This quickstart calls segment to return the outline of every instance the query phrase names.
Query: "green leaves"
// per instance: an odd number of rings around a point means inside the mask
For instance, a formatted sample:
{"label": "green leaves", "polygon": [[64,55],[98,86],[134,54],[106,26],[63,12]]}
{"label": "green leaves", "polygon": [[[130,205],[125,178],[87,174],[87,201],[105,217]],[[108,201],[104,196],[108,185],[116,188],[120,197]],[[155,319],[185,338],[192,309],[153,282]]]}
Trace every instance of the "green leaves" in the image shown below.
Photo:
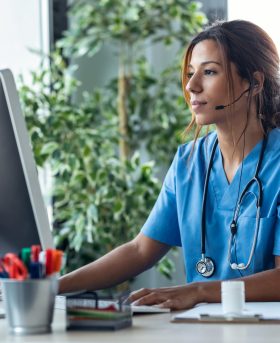
{"label": "green leaves", "polygon": [[[153,177],[152,164],[141,165],[139,154],[135,154],[124,163],[119,160],[116,145],[118,141],[118,125],[114,102],[115,96],[111,89],[101,91],[97,90],[90,94],[84,94],[81,105],[71,102],[77,84],[62,61],[56,54],[52,59],[52,69],[42,69],[38,72],[33,74],[33,84],[29,87],[23,86],[20,91],[21,99],[32,140],[33,148],[37,163],[43,164],[47,161],[51,168],[53,176],[53,207],[55,243],[64,248],[67,254],[67,271],[71,270],[101,256],[111,249],[135,236],[141,227],[149,212],[159,192],[159,181]],[[72,90],[69,94],[69,84],[73,85]],[[53,83],[58,86],[52,88]]]}
{"label": "green leaves", "polygon": [[[115,247],[133,238],[139,231],[150,212],[159,193],[160,183],[156,176],[157,172],[161,174],[172,158],[181,139],[181,132],[186,125],[190,115],[182,95],[180,83],[180,64],[176,56],[181,54],[181,47],[186,45],[189,38],[200,29],[205,20],[196,2],[185,0],[97,0],[71,0],[71,24],[63,39],[58,44],[58,48],[47,60],[38,71],[32,73],[32,82],[30,86],[22,85],[20,94],[37,164],[42,166],[47,162],[51,168],[53,176],[53,206],[55,243],[67,253],[67,266],[66,271],[70,271],[99,257]],[[90,93],[84,93],[79,103],[74,102],[80,82],[73,77],[76,67],[66,65],[67,56],[95,55],[102,47],[104,43],[115,46],[115,51],[124,67],[124,111],[127,115],[128,131],[124,136],[131,155],[124,161],[120,161],[118,148],[120,138],[118,108],[118,79],[112,79],[103,89],[95,89]],[[174,59],[169,67],[158,74],[152,69],[145,55],[147,41],[151,45],[160,42],[169,46],[175,42]],[[164,259],[159,265],[160,272],[169,278],[174,268],[169,259]],[[138,150],[147,153],[157,162],[142,162]]]}
{"label": "green leaves", "polygon": [[71,25],[69,29],[65,34],[64,39],[60,41],[59,47],[63,47],[68,56],[74,54],[81,56],[86,54],[93,55],[98,52],[101,47],[105,42],[113,44],[121,41],[125,44],[132,45],[136,42],[143,41],[148,38],[155,42],[160,40],[166,44],[170,44],[175,40],[184,45],[194,33],[200,29],[202,25],[206,23],[205,16],[199,10],[199,5],[196,1],[182,0],[171,0],[159,2],[158,0],[117,0],[99,1],[77,0],[72,2],[70,13],[71,17]]}
{"label": "green leaves", "polygon": [[92,220],[93,223],[98,223],[98,210],[96,206],[94,205],[96,204],[91,203],[87,209],[87,220],[90,221]]}
{"label": "green leaves", "polygon": [[44,155],[48,155],[46,156],[52,155],[57,149],[58,151],[59,145],[55,142],[50,142],[46,143],[43,147],[42,145],[41,154]]}
{"label": "green leaves", "polygon": [[161,274],[163,274],[167,279],[171,279],[172,272],[173,272],[176,270],[174,262],[169,258],[166,257],[166,256],[161,259],[161,261],[157,264],[157,268]]}

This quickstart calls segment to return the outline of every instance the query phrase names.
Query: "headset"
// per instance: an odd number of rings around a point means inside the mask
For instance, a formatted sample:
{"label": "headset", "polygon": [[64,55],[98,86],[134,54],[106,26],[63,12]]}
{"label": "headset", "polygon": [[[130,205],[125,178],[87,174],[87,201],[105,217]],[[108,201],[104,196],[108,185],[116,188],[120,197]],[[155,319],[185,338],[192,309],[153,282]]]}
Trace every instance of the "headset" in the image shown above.
{"label": "headset", "polygon": [[[238,98],[237,98],[232,102],[226,105],[219,105],[215,106],[214,110],[221,110],[232,105],[241,99],[242,96],[246,93],[250,91],[251,87],[248,88],[242,92]],[[254,88],[258,88],[259,87],[259,83],[258,81],[254,79],[252,87]]]}

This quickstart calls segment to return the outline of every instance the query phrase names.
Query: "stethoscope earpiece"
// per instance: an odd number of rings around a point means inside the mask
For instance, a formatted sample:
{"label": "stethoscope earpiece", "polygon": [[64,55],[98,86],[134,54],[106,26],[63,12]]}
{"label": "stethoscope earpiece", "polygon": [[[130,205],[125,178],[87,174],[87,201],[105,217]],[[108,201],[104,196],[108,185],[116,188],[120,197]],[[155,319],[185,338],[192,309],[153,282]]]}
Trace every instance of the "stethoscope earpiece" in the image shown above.
{"label": "stethoscope earpiece", "polygon": [[245,269],[245,264],[243,263],[238,263],[240,264],[235,263],[231,263],[230,265],[231,269],[235,270],[239,269],[237,270],[241,270]]}

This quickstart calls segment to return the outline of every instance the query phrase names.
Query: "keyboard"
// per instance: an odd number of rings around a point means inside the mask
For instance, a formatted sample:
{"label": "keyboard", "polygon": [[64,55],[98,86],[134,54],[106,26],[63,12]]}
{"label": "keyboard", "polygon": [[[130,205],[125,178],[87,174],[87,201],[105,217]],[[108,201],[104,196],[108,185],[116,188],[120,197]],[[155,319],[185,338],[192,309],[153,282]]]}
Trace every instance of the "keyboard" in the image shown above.
{"label": "keyboard", "polygon": [[145,305],[138,305],[140,306],[134,305],[132,303],[131,308],[133,313],[165,313],[170,312],[170,309],[168,308],[162,308],[155,305],[151,306]]}

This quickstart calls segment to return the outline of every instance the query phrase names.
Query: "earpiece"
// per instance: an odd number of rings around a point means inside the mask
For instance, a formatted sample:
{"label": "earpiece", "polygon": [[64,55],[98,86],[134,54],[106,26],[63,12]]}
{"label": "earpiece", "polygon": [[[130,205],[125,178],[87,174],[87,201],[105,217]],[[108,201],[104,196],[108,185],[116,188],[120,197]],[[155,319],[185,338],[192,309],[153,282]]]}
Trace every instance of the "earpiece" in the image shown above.
{"label": "earpiece", "polygon": [[240,264],[235,263],[231,263],[230,265],[233,270],[237,270],[237,269],[241,270],[245,269],[244,266],[245,268],[245,264],[243,263],[238,263]]}
{"label": "earpiece", "polygon": [[253,88],[258,88],[259,86],[259,82],[256,80],[254,80],[253,83]]}

